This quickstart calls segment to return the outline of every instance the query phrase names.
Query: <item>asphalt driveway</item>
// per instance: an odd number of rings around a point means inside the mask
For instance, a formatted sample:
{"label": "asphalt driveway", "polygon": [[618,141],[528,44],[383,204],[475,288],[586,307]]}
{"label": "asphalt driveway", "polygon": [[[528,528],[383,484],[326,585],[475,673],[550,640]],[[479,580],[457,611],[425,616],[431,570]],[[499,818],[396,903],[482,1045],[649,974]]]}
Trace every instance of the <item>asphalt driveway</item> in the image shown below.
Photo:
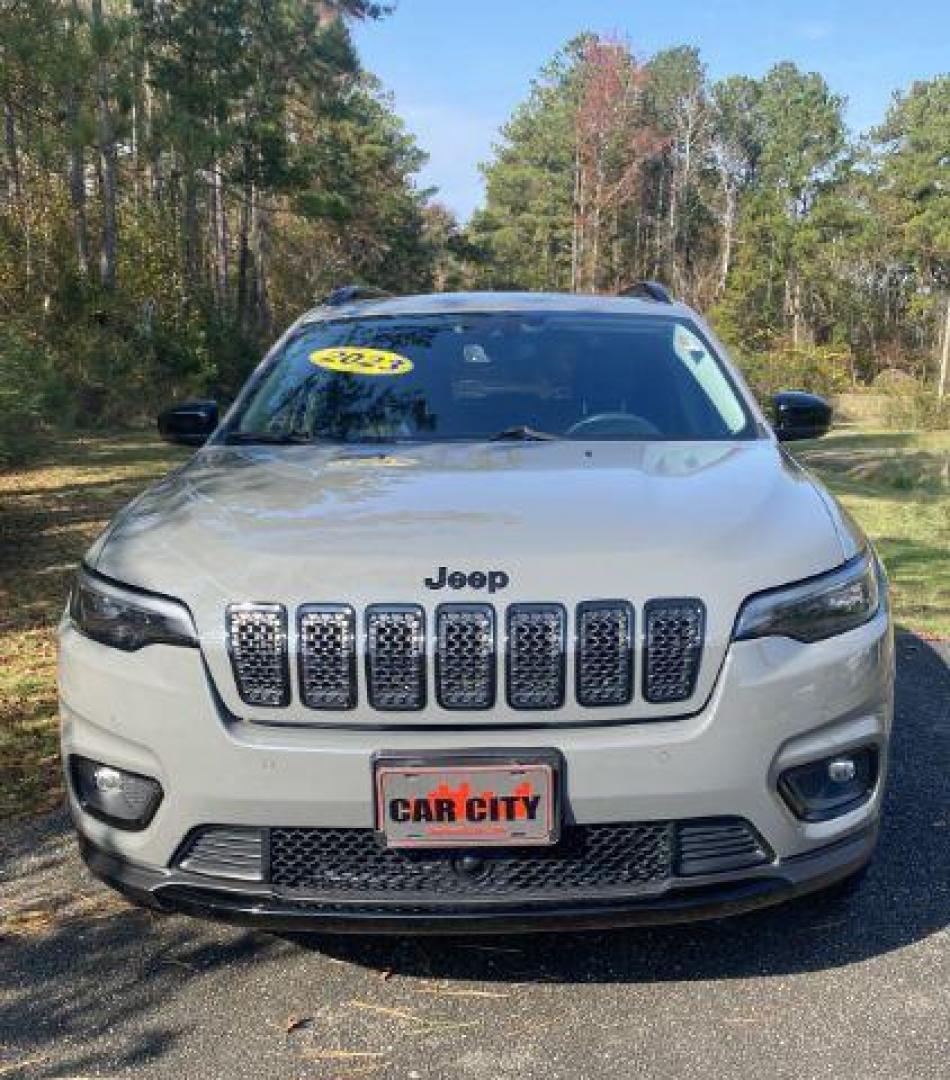
{"label": "asphalt driveway", "polygon": [[263,1078],[437,1078],[764,1077],[794,1080],[842,1076],[948,1080],[950,1066],[950,650],[903,634],[899,644],[898,718],[887,818],[878,858],[861,889],[848,899],[813,898],[743,918],[689,927],[599,934],[464,940],[281,939],[260,933],[136,911],[90,879],[81,866],[61,815],[7,833],[0,846],[0,1077],[136,1077],[186,1080]]}

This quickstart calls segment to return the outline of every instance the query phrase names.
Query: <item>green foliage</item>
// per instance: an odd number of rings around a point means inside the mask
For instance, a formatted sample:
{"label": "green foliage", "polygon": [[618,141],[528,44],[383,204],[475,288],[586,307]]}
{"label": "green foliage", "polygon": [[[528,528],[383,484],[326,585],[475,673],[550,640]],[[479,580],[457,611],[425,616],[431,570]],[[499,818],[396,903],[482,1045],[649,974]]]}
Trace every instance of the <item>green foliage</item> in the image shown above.
{"label": "green foliage", "polygon": [[27,459],[37,448],[44,421],[57,397],[55,383],[47,354],[19,327],[8,322],[0,327],[0,465],[7,465]]}
{"label": "green foliage", "polygon": [[765,405],[774,393],[783,390],[798,389],[828,397],[845,390],[851,385],[850,356],[846,351],[834,347],[796,348],[788,341],[766,352],[738,352],[735,357],[746,379],[759,401]]}
{"label": "green foliage", "polygon": [[[883,369],[901,369],[919,379],[933,393],[950,282],[950,76],[914,84],[906,95],[896,97],[883,125],[865,143],[847,144],[842,101],[818,73],[804,72],[789,62],[777,64],[760,79],[734,75],[711,85],[698,50],[683,46],[663,50],[646,63],[640,110],[626,114],[645,151],[638,180],[614,207],[593,280],[611,292],[638,278],[662,279],[682,298],[710,312],[719,334],[738,353],[761,394],[792,384],[827,392],[868,383]],[[493,160],[484,166],[488,199],[465,234],[481,258],[470,269],[475,279],[491,287],[562,289],[570,285],[584,224],[581,200],[584,58],[591,35],[570,43],[545,67],[506,127]],[[619,89],[614,100],[617,114],[624,108]]]}
{"label": "green foliage", "polygon": [[909,392],[888,394],[885,418],[888,427],[899,430],[919,430],[942,431],[950,430],[950,395],[939,398],[928,388],[918,388]]}
{"label": "green foliage", "polygon": [[4,322],[0,376],[0,456],[22,455],[46,431],[143,423],[174,398],[210,394],[231,397],[276,331],[337,284],[360,279],[405,292],[430,284],[439,255],[425,231],[426,193],[413,182],[424,159],[373,78],[361,70],[345,18],[378,18],[385,6],[361,0],[231,0],[79,5],[72,0],[40,0],[0,7],[0,96],[5,138],[0,174],[0,314]]}
{"label": "green foliage", "polygon": [[486,209],[475,213],[468,230],[469,243],[487,252],[487,260],[478,275],[479,285],[490,288],[569,289],[571,276],[572,203],[574,176],[574,121],[578,93],[577,76],[586,37],[571,42],[548,63],[531,86],[527,100],[519,106],[503,129],[494,162],[483,166],[487,193]]}
{"label": "green foliage", "polygon": [[925,82],[915,82],[907,95],[896,97],[882,126],[873,133],[878,145],[877,160],[882,182],[881,202],[894,222],[896,242],[909,262],[916,264],[924,278],[933,279],[945,288],[950,287],[950,134],[950,74]]}

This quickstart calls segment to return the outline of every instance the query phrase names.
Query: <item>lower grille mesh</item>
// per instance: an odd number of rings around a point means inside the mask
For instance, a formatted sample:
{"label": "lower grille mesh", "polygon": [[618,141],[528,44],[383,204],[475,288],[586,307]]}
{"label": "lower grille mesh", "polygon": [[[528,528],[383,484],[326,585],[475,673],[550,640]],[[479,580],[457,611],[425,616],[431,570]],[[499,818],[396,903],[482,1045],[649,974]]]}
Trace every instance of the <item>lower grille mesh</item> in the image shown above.
{"label": "lower grille mesh", "polygon": [[467,894],[482,896],[586,893],[613,889],[628,890],[633,886],[662,881],[670,876],[673,857],[673,824],[664,822],[588,825],[565,828],[561,843],[548,851],[481,852],[481,871],[469,875],[456,869],[458,862],[451,855],[383,849],[370,829],[271,828],[270,833],[270,863],[272,884],[289,889],[362,894]]}

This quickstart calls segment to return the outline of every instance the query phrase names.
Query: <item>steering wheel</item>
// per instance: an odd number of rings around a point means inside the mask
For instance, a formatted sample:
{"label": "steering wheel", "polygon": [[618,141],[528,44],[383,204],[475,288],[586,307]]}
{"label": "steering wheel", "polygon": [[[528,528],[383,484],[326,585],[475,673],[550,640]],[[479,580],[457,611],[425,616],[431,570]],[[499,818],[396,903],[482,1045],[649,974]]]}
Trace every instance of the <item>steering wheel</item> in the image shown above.
{"label": "steering wheel", "polygon": [[564,433],[569,436],[590,434],[609,435],[659,436],[661,432],[652,422],[638,415],[624,412],[603,412],[586,417],[570,426]]}

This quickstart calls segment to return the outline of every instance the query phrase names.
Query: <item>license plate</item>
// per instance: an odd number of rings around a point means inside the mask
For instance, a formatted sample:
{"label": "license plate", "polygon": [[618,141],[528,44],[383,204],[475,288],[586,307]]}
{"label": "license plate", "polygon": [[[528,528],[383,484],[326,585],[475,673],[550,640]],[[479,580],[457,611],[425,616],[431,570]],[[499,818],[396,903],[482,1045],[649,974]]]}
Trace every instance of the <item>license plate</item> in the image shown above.
{"label": "license plate", "polygon": [[459,848],[551,845],[557,841],[559,828],[555,764],[550,760],[522,761],[456,757],[451,759],[405,760],[382,758],[376,762],[375,780],[377,828],[388,848]]}

